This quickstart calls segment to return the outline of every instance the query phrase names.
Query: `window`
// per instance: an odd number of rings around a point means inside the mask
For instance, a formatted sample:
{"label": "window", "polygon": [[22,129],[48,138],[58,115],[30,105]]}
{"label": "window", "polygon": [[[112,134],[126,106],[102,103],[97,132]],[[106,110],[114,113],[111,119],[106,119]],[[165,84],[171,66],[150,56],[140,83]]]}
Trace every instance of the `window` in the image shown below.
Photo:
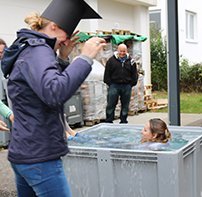
{"label": "window", "polygon": [[196,32],[197,32],[196,29],[196,13],[188,11],[186,11],[186,39],[192,41],[196,41],[196,35],[197,37]]}
{"label": "window", "polygon": [[152,12],[151,10],[149,14],[150,18],[150,27],[154,28],[158,30],[162,29],[161,28],[161,11],[159,10],[153,10]]}

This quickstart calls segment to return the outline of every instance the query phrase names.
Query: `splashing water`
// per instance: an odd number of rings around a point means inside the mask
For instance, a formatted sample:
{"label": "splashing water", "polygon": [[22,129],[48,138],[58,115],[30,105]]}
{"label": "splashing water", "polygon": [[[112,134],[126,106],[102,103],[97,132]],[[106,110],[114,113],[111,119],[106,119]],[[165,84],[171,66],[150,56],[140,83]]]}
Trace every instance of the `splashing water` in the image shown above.
{"label": "splashing water", "polygon": [[[71,146],[90,147],[105,148],[126,149],[130,149],[135,150],[140,143],[141,137],[141,128],[129,126],[125,127],[121,126],[109,125],[104,125],[104,126],[92,128],[79,133],[79,135],[75,137],[72,141],[68,141],[68,145]],[[199,136],[199,132],[190,132],[182,133],[184,132],[174,131],[170,130],[171,134],[172,134],[172,138],[168,149],[165,150],[169,151],[176,150],[182,147]]]}

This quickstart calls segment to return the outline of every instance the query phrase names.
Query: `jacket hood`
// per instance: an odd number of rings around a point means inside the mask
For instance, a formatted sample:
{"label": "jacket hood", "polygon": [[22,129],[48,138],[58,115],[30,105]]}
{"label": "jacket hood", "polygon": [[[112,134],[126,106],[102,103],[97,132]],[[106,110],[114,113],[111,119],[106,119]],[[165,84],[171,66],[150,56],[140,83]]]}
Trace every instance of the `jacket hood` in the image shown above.
{"label": "jacket hood", "polygon": [[21,37],[29,39],[35,39],[33,38],[38,39],[36,38],[40,39],[44,39],[45,40],[47,44],[51,46],[51,48],[54,48],[56,40],[56,38],[51,38],[46,35],[46,34],[31,30],[27,29],[21,29],[21,30],[17,32],[17,39],[21,38]]}
{"label": "jacket hood", "polygon": [[4,77],[7,78],[10,74],[12,70],[13,66],[19,55],[25,48],[29,46],[44,45],[45,43],[49,45],[50,47],[54,49],[56,38],[50,38],[45,34],[40,33],[32,30],[26,29],[21,29],[21,30],[17,32],[17,38],[10,47],[5,49],[3,57],[1,63],[1,68],[4,74]]}

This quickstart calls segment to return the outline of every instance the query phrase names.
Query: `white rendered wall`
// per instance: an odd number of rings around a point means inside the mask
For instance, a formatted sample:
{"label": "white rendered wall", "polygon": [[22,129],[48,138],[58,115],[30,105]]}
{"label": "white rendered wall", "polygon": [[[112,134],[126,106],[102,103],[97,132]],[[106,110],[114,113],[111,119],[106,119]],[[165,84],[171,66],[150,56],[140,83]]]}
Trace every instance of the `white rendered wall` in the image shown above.
{"label": "white rendered wall", "polygon": [[142,43],[142,65],[144,72],[145,70],[144,82],[146,86],[151,84],[151,68],[150,47],[149,24],[149,17],[148,8],[147,8],[143,6],[138,6],[134,7],[134,25],[136,29],[136,32],[147,37],[147,39],[146,41]]}
{"label": "white rendered wall", "polygon": [[90,32],[94,32],[97,30],[110,31],[113,29],[121,29],[134,31],[132,17],[133,19],[133,6],[113,1],[105,0],[86,0],[94,9],[98,11],[98,12],[103,18],[104,19],[99,19],[83,20],[79,23],[78,28],[83,30],[82,31]]}
{"label": "white rendered wall", "polygon": [[[202,49],[202,30],[201,26],[202,16],[202,10],[201,12],[202,6],[202,1],[200,0],[191,0],[193,1],[187,0],[182,0],[184,1],[179,1],[179,9],[178,7],[179,13],[179,44],[179,53],[180,57],[181,55],[185,58],[189,59],[192,63],[197,63],[202,62],[202,57],[201,53]],[[185,12],[186,10],[189,11],[196,13],[197,13],[197,17],[196,22],[197,30],[196,28],[197,35],[196,42],[191,42],[187,40],[186,39],[186,21]]]}
{"label": "white rendered wall", "polygon": [[[201,53],[202,49],[202,30],[201,26],[202,14],[201,10],[202,6],[202,1],[200,0],[191,0],[193,1],[187,0],[178,0],[178,17],[179,37],[179,56],[185,58],[187,58],[190,62],[195,63],[197,63],[202,62],[202,57]],[[197,13],[197,20],[196,24],[197,28],[197,38],[195,42],[191,42],[187,40],[186,39],[186,17],[185,12],[186,10],[192,12]],[[167,9],[166,4],[167,6],[167,0],[159,0],[157,1],[157,5],[156,7],[152,7],[149,9],[153,10],[157,9],[161,9],[161,16],[162,34],[163,38],[167,33]]]}
{"label": "white rendered wall", "polygon": [[40,13],[44,10],[47,5],[49,4],[50,0],[4,0],[0,0],[0,9],[1,7],[0,16],[0,38],[4,39],[7,43],[9,45],[11,44],[16,37],[16,31],[22,28],[22,27],[26,27],[26,24],[24,22],[24,18],[33,11],[36,11]]}

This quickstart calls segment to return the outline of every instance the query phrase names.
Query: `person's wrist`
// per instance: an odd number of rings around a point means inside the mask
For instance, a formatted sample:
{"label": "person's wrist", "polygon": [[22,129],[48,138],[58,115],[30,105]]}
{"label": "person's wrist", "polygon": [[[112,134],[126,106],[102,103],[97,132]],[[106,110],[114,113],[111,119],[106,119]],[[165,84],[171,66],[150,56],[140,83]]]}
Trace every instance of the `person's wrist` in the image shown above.
{"label": "person's wrist", "polygon": [[77,57],[80,57],[82,59],[83,59],[89,63],[91,66],[93,63],[93,59],[88,56],[87,56],[83,54],[82,54]]}
{"label": "person's wrist", "polygon": [[14,120],[14,116],[12,112],[9,116],[9,119],[13,124]]}
{"label": "person's wrist", "polygon": [[63,56],[59,55],[58,58],[64,61],[69,61],[69,57],[67,56]]}
{"label": "person's wrist", "polygon": [[69,63],[69,58],[68,57],[64,58],[64,59],[59,56],[58,55],[57,60],[58,62],[63,65],[68,65]]}

